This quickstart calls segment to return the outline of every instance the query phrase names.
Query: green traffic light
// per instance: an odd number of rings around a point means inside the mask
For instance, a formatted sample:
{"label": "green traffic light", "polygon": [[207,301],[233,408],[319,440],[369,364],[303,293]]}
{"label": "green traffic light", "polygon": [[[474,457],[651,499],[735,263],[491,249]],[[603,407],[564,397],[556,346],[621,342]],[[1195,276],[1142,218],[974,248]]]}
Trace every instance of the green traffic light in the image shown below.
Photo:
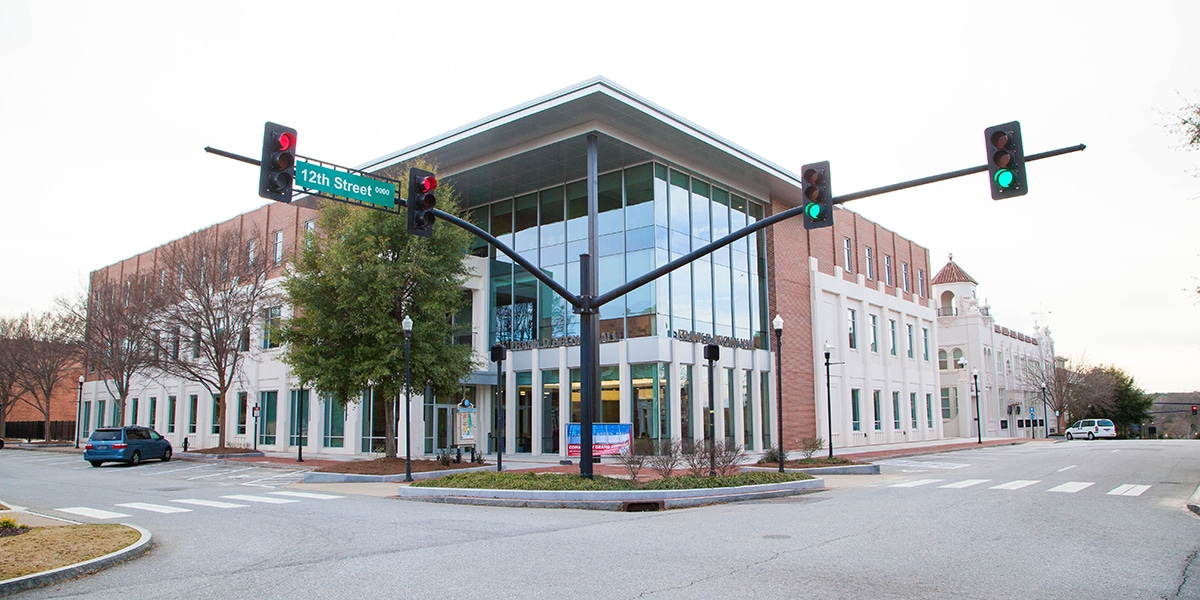
{"label": "green traffic light", "polygon": [[807,217],[812,220],[819,220],[822,215],[822,206],[818,203],[808,203],[804,209]]}
{"label": "green traffic light", "polygon": [[1015,177],[1013,172],[1007,169],[1000,169],[995,172],[994,179],[999,186],[1006,189],[1011,187]]}

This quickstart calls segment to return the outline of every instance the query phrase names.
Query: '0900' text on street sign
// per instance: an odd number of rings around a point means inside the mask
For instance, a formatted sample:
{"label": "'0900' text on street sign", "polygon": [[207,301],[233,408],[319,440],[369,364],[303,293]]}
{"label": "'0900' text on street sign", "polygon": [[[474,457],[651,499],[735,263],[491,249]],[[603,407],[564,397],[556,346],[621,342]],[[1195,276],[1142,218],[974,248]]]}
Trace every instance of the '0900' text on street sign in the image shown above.
{"label": "'0900' text on street sign", "polygon": [[390,208],[395,208],[395,186],[391,183],[298,160],[296,164],[296,184],[301,187],[366,203],[375,204]]}

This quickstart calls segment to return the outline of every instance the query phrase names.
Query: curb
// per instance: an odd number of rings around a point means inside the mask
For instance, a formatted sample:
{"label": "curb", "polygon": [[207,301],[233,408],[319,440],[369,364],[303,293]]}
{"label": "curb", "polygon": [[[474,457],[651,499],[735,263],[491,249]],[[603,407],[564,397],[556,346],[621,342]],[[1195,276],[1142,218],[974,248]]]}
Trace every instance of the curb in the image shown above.
{"label": "curb", "polygon": [[[785,468],[785,472],[792,473],[797,472],[801,472],[816,476],[823,475],[875,475],[880,474],[880,466],[875,464],[856,464],[854,465],[839,465],[823,467],[797,468]],[[778,471],[778,467],[767,467],[746,465],[741,467],[743,471],[764,472],[769,472]]]}
{"label": "curb", "polygon": [[[310,471],[302,476],[301,483],[347,483],[378,482],[389,483],[404,482],[405,474],[379,475],[372,475]],[[413,473],[411,477],[414,481],[437,478],[456,473],[477,472],[495,470],[494,466],[470,467],[469,468]]]}
{"label": "curb", "polygon": [[141,534],[139,540],[130,546],[90,560],[48,571],[0,581],[0,597],[35,588],[49,585],[99,571],[106,568],[131,560],[149,551],[153,536],[148,530],[132,524],[123,523],[121,524],[136,530]]}
{"label": "curb", "polygon": [[1187,508],[1200,516],[1200,485],[1187,501]]}
{"label": "curb", "polygon": [[616,511],[629,510],[631,505],[645,506],[656,505],[664,509],[681,508],[795,495],[824,490],[824,480],[819,478],[792,482],[721,488],[705,488],[674,490],[588,491],[504,490],[487,489],[400,487],[397,494],[400,499],[440,503],[537,508],[569,508]]}
{"label": "curb", "polygon": [[253,452],[220,454],[201,453],[193,452],[178,452],[174,453],[174,457],[179,458],[184,458],[201,461],[205,461],[205,459],[220,460],[234,458],[262,458],[266,456],[264,452],[258,451]]}

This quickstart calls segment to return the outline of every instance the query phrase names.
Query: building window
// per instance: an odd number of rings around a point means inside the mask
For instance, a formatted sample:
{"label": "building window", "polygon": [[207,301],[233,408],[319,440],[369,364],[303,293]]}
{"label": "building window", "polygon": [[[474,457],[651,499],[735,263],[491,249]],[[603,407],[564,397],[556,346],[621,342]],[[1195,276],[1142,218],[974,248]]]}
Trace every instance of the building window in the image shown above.
{"label": "building window", "polygon": [[844,237],[844,259],[845,263],[844,268],[846,272],[853,273],[852,263],[853,257],[852,240],[848,237]]}
{"label": "building window", "polygon": [[260,414],[259,443],[266,445],[274,445],[276,442],[276,407],[278,391],[262,391],[260,394]]}
{"label": "building window", "polygon": [[97,403],[97,409],[96,413],[97,421],[97,428],[101,428],[104,427],[104,421],[105,401],[100,399]]}
{"label": "building window", "polygon": [[176,396],[168,396],[168,414],[167,433],[174,433],[176,429],[177,403]]}
{"label": "building window", "polygon": [[189,396],[189,407],[188,430],[189,435],[197,432],[198,395],[193,394]]}
{"label": "building window", "polygon": [[853,349],[857,349],[856,312],[854,309],[848,309],[848,333],[849,347]]}
{"label": "building window", "polygon": [[938,361],[940,370],[949,370],[948,359],[947,352],[943,349],[939,349],[938,354]]}
{"label": "building window", "polygon": [[248,240],[248,264],[252,266],[255,260],[256,246],[256,240],[252,238],[253,239]]}
{"label": "building window", "polygon": [[345,406],[331,397],[327,396],[323,398],[324,412],[323,447],[338,448],[344,447],[344,434],[346,411]]}
{"label": "building window", "polygon": [[238,434],[245,434],[247,429],[248,395],[246,392],[238,392],[238,399],[237,417],[236,432]]}
{"label": "building window", "polygon": [[869,316],[871,323],[870,327],[871,333],[870,350],[873,352],[878,352],[878,317],[873,314]]}
{"label": "building window", "polygon": [[873,249],[869,246],[865,247],[866,265],[866,278],[869,280],[875,280],[874,269],[874,262]]}
{"label": "building window", "polygon": [[893,357],[897,355],[897,347],[898,343],[897,330],[897,322],[893,319],[889,319],[890,353]]}
{"label": "building window", "polygon": [[906,325],[907,337],[907,348],[906,346],[907,357],[911,359],[914,358],[914,347],[915,343],[914,334],[914,327],[910,324]]}
{"label": "building window", "polygon": [[274,231],[274,247],[273,260],[276,265],[281,264],[283,257],[283,245],[284,235],[282,230]]}
{"label": "building window", "polygon": [[944,420],[948,420],[952,418],[951,392],[952,388],[944,387],[941,390],[941,401],[942,417]]}
{"label": "building window", "polygon": [[934,426],[933,422],[932,401],[932,393],[926,393],[926,408],[927,424],[928,428],[932,430]]}
{"label": "building window", "polygon": [[925,282],[925,273],[923,269],[918,269],[918,295],[923,298],[926,297]]}
{"label": "building window", "polygon": [[928,328],[922,328],[923,338],[923,361],[929,361],[930,357],[930,337]]}
{"label": "building window", "polygon": [[905,292],[910,292],[910,283],[909,268],[908,263],[902,263],[902,287]]}
{"label": "building window", "polygon": [[275,306],[266,309],[264,317],[263,329],[262,348],[267,349],[277,348],[280,344],[279,335],[279,328],[281,324],[281,307]]}
{"label": "building window", "polygon": [[157,426],[156,425],[157,397],[149,397],[149,421],[148,423],[150,428],[153,429]]}
{"label": "building window", "polygon": [[877,432],[882,430],[881,399],[881,390],[873,390],[873,406],[874,412],[873,416],[874,420],[874,428]]}
{"label": "building window", "polygon": [[893,286],[892,263],[892,257],[889,255],[885,255],[884,260],[884,272],[885,282],[887,286]]}
{"label": "building window", "polygon": [[139,407],[139,403],[138,398],[135,397],[131,399],[131,409],[129,417],[129,425],[137,425],[138,411]]}
{"label": "building window", "polygon": [[851,389],[851,396],[852,422],[852,431],[861,431],[861,420],[860,397],[860,389]]}
{"label": "building window", "polygon": [[307,428],[307,422],[309,414],[309,389],[299,389],[290,391],[289,415],[290,419],[289,446],[307,446],[308,433]]}
{"label": "building window", "polygon": [[221,425],[221,399],[219,394],[213,396],[211,432],[213,434],[219,434]]}
{"label": "building window", "polygon": [[913,391],[910,395],[911,426],[914,431],[919,427],[917,401],[917,394]]}
{"label": "building window", "polygon": [[893,425],[893,430],[900,430],[901,426],[901,421],[900,392],[896,391],[892,391]]}

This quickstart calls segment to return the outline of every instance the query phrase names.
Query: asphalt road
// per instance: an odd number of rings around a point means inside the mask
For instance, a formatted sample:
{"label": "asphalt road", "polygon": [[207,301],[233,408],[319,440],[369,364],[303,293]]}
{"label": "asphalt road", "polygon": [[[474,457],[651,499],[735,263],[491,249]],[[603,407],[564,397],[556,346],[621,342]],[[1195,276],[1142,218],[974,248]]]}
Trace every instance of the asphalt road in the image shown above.
{"label": "asphalt road", "polygon": [[[21,598],[352,598],[397,597],[476,598],[666,598],[731,597],[786,598],[1021,598],[1072,596],[1103,598],[1200,598],[1200,519],[1184,503],[1200,482],[1200,443],[1181,441],[1080,441],[979,449],[884,461],[883,475],[836,478],[836,489],[800,497],[652,513],[618,513],[443,505],[402,501],[289,483],[295,472],[183,462],[94,469],[51,453],[0,450],[0,500],[83,522],[131,522],[153,531],[156,546],[148,555],[89,577],[22,594]],[[102,519],[61,510],[79,507],[126,515]]]}

